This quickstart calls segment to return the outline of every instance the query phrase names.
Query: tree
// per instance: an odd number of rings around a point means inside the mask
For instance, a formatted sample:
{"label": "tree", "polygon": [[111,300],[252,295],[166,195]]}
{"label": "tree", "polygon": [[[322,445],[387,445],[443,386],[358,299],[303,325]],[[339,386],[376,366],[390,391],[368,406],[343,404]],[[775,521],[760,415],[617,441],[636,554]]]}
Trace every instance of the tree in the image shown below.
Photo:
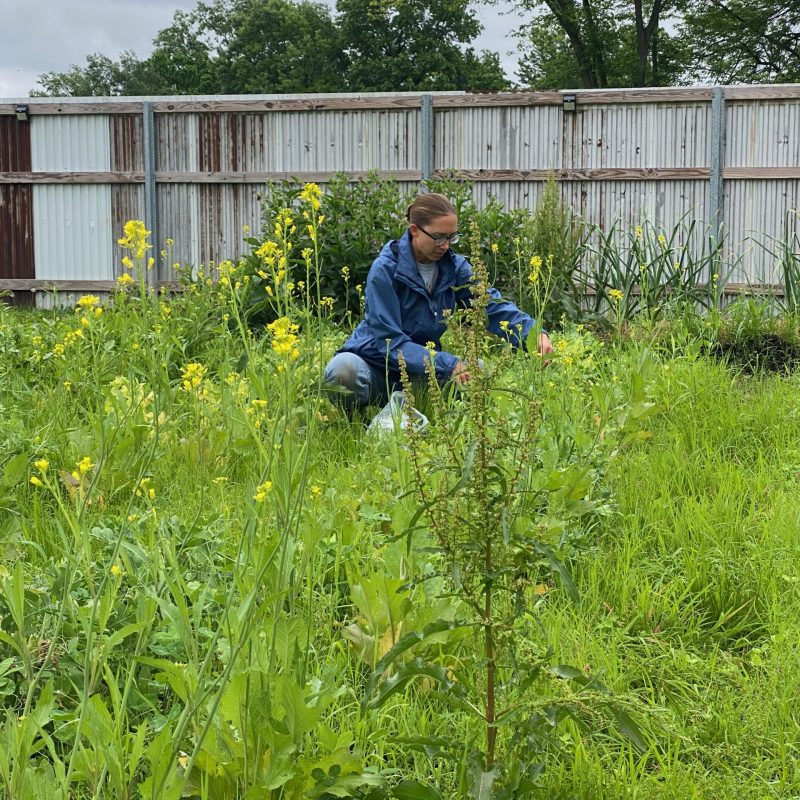
{"label": "tree", "polygon": [[82,96],[103,95],[282,93],[470,89],[499,89],[509,85],[496,53],[476,53],[468,44],[480,31],[480,24],[468,8],[469,0],[396,0],[340,0],[336,19],[326,5],[308,0],[217,0],[200,4],[191,12],[177,11],[170,26],[157,33],[152,54],[142,61],[128,51],[116,61],[97,53],[88,57],[86,67],[72,66],[68,73],[49,72],[39,76],[40,89],[33,94]]}
{"label": "tree", "polygon": [[288,93],[346,91],[345,72],[347,63],[343,51],[341,37],[328,8],[322,4],[307,1],[291,2],[284,0],[218,0],[211,6],[201,4],[196,13],[206,31],[217,39],[216,70],[221,93]]}
{"label": "tree", "polygon": [[415,91],[501,89],[509,86],[496,53],[484,52],[477,54],[473,48],[465,46],[480,33],[481,27],[474,13],[469,10],[469,0],[338,0],[338,22],[349,61],[347,84],[350,91]]}
{"label": "tree", "polygon": [[672,0],[651,0],[648,6],[644,0],[635,0],[632,4],[613,0],[517,0],[516,9],[533,13],[533,21],[517,32],[524,51],[520,60],[520,79],[537,88],[602,88],[614,86],[636,86],[659,85],[680,81],[683,73],[681,42],[668,34],[663,25],[665,15],[673,10]]}
{"label": "tree", "polygon": [[692,45],[691,65],[693,78],[722,83],[794,82],[800,81],[800,5],[794,0],[688,0],[683,4],[684,16],[682,33]]}

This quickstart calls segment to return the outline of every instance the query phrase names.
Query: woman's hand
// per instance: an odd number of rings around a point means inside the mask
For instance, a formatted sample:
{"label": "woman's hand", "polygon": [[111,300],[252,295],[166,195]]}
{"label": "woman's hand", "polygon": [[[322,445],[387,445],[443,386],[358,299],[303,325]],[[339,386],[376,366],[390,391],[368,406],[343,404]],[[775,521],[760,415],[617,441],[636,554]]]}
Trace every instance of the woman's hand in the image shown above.
{"label": "woman's hand", "polygon": [[541,355],[545,356],[546,355],[554,352],[554,349],[550,340],[549,336],[545,333],[541,333],[538,338],[539,351]]}
{"label": "woman's hand", "polygon": [[451,378],[456,384],[465,384],[469,382],[470,378],[470,374],[466,365],[462,362],[458,361],[452,371]]}

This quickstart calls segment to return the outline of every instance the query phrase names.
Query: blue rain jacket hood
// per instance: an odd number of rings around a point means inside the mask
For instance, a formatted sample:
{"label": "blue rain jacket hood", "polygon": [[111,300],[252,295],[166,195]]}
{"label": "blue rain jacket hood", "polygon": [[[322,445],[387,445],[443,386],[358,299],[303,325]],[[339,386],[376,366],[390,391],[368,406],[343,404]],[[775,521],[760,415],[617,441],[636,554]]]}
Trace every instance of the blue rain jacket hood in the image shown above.
{"label": "blue rain jacket hood", "polygon": [[[387,243],[373,263],[367,277],[365,317],[339,351],[355,353],[395,384],[400,378],[398,356],[402,351],[410,376],[422,376],[430,357],[429,342],[435,347],[434,363],[437,379],[443,382],[448,379],[460,358],[453,354],[441,350],[441,337],[445,331],[447,315],[469,304],[473,279],[471,267],[467,259],[449,250],[438,260],[439,276],[433,292],[429,294],[417,267],[409,231],[399,239]],[[496,289],[490,289],[491,302],[488,307],[488,330],[518,346],[524,346],[528,334],[535,321],[510,302],[504,300]],[[500,326],[503,321],[508,322],[507,331]]]}

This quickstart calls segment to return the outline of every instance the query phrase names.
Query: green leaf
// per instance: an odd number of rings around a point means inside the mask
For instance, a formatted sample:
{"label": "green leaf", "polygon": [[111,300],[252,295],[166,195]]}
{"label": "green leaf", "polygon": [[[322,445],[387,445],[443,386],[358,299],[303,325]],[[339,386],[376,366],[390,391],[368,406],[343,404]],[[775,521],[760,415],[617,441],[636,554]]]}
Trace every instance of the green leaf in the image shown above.
{"label": "green leaf", "polygon": [[3,473],[3,484],[6,486],[15,486],[24,480],[28,471],[28,456],[24,453],[19,453],[11,458],[6,464]]}
{"label": "green leaf", "polygon": [[441,800],[441,795],[437,790],[427,785],[415,780],[404,780],[393,789],[392,796],[398,800]]}
{"label": "green leaf", "polygon": [[446,631],[466,627],[468,623],[446,620],[438,620],[425,625],[422,631],[414,631],[403,636],[376,665],[375,669],[369,677],[361,707],[366,708],[370,703],[370,698],[380,678],[387,669],[398,657],[417,644],[436,634]]}
{"label": "green leaf", "polygon": [[397,667],[393,675],[383,682],[375,695],[374,700],[369,700],[373,693],[367,694],[363,706],[373,708],[380,708],[388,698],[400,691],[412,680],[419,677],[426,677],[438,682],[445,690],[459,692],[463,691],[463,687],[448,677],[447,671],[444,667],[427,662],[420,658],[416,658],[410,662],[404,663]]}
{"label": "green leaf", "polygon": [[491,800],[493,784],[499,775],[497,767],[487,771],[483,769],[477,762],[470,773],[470,796],[475,800]]}
{"label": "green leaf", "polygon": [[640,728],[628,713],[619,707],[612,706],[612,711],[617,722],[620,731],[634,746],[640,753],[646,752],[648,748],[645,742]]}

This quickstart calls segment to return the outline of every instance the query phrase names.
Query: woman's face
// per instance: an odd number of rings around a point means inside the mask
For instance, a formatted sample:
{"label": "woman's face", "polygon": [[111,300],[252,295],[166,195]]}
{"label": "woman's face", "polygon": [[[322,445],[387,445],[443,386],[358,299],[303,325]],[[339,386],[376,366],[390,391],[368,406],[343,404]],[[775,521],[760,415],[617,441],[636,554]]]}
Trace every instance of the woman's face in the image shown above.
{"label": "woman's face", "polygon": [[[450,237],[454,236],[458,230],[457,218],[455,213],[435,218],[423,227],[412,223],[409,227],[412,239],[412,244],[416,259],[419,263],[432,263],[439,260],[450,247]],[[435,239],[439,237],[446,237],[438,245]]]}

